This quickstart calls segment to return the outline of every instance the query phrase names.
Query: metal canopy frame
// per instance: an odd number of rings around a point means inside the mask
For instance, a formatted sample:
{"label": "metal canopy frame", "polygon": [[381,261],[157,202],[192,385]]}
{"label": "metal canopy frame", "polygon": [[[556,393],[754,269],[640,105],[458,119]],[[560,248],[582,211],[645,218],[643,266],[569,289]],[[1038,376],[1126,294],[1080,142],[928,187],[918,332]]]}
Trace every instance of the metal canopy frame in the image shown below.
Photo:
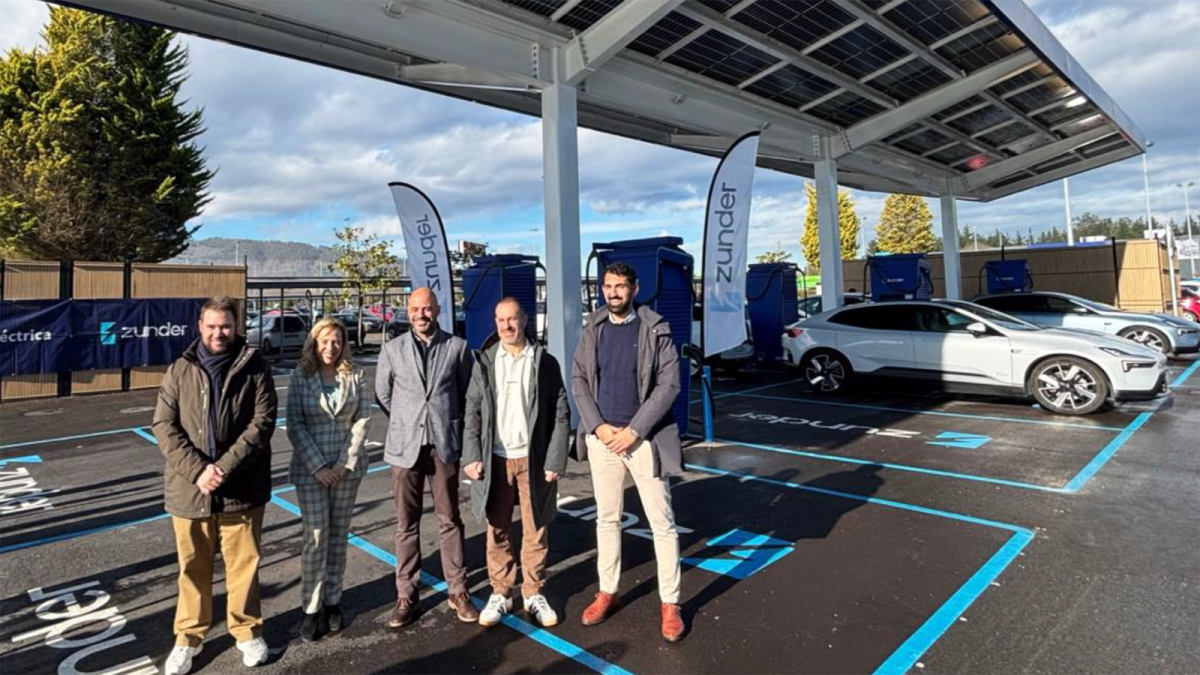
{"label": "metal canopy frame", "polygon": [[[838,259],[838,186],[940,197],[947,266],[947,297],[960,297],[956,199],[989,201],[1140,154],[1148,145],[1142,133],[1020,0],[305,0],[65,0],[65,4],[206,37],[542,118],[548,315],[550,352],[564,364],[573,356],[580,329],[578,126],[714,156],[749,130],[761,130],[758,166],[815,179],[823,289],[840,290],[844,284]],[[840,291],[822,298],[826,310],[842,306]]]}
{"label": "metal canopy frame", "polygon": [[[1144,136],[1020,0],[341,0],[332,2],[272,0],[71,0],[70,4],[530,114],[541,114],[540,90],[553,85],[576,87],[579,126],[711,155],[749,129],[763,129],[761,166],[813,178],[821,139],[829,139],[841,186],[942,197],[952,181],[956,198],[987,201],[1141,153],[1146,146]],[[1101,156],[1084,156],[1077,151],[1098,128],[1117,138]],[[1051,149],[1067,164],[1039,172]],[[550,59],[561,60],[558,80],[550,76]]]}

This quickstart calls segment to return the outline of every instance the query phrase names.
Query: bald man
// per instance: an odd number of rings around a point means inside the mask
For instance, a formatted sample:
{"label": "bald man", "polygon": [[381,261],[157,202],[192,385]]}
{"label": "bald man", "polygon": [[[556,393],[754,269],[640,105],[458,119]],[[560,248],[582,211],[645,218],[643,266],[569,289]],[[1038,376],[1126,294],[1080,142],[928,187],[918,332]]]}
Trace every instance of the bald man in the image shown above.
{"label": "bald man", "polygon": [[462,622],[477,622],[480,615],[467,594],[463,547],[464,533],[459,507],[459,463],[462,443],[464,403],[473,365],[465,341],[440,329],[437,319],[440,311],[435,294],[425,286],[412,291],[406,308],[412,330],[386,343],[381,352],[376,374],[376,394],[389,420],[384,458],[391,467],[397,519],[396,544],[396,581],[398,600],[387,621],[390,628],[401,628],[416,619],[421,556],[419,531],[425,481],[429,481],[439,526],[441,563],[449,594],[448,602]]}

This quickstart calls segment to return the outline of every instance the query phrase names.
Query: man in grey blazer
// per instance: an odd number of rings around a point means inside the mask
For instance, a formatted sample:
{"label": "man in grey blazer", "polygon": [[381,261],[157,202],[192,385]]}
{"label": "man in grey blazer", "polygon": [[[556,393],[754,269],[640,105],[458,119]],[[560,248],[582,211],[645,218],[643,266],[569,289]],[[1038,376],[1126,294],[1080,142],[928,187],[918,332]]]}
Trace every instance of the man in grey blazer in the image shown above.
{"label": "man in grey blazer", "polygon": [[425,286],[412,291],[406,308],[412,330],[386,343],[380,355],[376,376],[376,394],[389,419],[384,458],[390,464],[397,515],[396,548],[396,580],[398,599],[387,623],[392,629],[407,625],[416,618],[421,557],[419,531],[425,480],[429,481],[439,524],[441,561],[449,593],[449,602],[462,622],[477,622],[479,614],[467,593],[463,525],[459,509],[459,463],[462,443],[464,402],[474,363],[464,340],[440,329],[437,321],[440,310],[435,294]]}

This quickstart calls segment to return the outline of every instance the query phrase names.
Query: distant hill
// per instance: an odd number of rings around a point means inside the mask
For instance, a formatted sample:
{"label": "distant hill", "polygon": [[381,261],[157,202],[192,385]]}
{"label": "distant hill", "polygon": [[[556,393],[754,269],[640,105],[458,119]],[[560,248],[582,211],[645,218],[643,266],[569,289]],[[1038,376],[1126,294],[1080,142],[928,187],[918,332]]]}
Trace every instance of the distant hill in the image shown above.
{"label": "distant hill", "polygon": [[331,247],[319,246],[298,242],[270,241],[222,238],[211,238],[194,241],[182,255],[166,262],[170,264],[240,265],[245,257],[249,277],[284,276],[300,277],[335,276],[327,269],[336,256]]}

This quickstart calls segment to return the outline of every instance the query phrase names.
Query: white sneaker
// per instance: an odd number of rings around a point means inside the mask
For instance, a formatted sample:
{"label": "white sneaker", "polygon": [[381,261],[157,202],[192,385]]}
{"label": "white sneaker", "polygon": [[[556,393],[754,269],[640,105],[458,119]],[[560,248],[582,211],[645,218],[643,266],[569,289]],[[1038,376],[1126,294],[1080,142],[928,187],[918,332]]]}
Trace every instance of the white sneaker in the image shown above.
{"label": "white sneaker", "polygon": [[163,666],[163,671],[164,675],[185,675],[191,670],[193,657],[202,651],[202,645],[195,647],[191,647],[184,645],[176,645],[169,654]]}
{"label": "white sneaker", "polygon": [[513,604],[513,599],[497,594],[492,594],[489,599],[486,605],[480,614],[479,623],[486,627],[494,626],[500,622],[503,616],[511,611]]}
{"label": "white sneaker", "polygon": [[237,648],[243,653],[243,664],[247,667],[253,667],[261,665],[265,663],[269,656],[269,651],[266,643],[261,637],[257,637],[250,640],[237,643]]}
{"label": "white sneaker", "polygon": [[557,625],[558,621],[558,617],[556,613],[550,606],[544,595],[539,594],[534,596],[524,599],[524,610],[531,615],[540,626],[545,627],[549,627]]}

